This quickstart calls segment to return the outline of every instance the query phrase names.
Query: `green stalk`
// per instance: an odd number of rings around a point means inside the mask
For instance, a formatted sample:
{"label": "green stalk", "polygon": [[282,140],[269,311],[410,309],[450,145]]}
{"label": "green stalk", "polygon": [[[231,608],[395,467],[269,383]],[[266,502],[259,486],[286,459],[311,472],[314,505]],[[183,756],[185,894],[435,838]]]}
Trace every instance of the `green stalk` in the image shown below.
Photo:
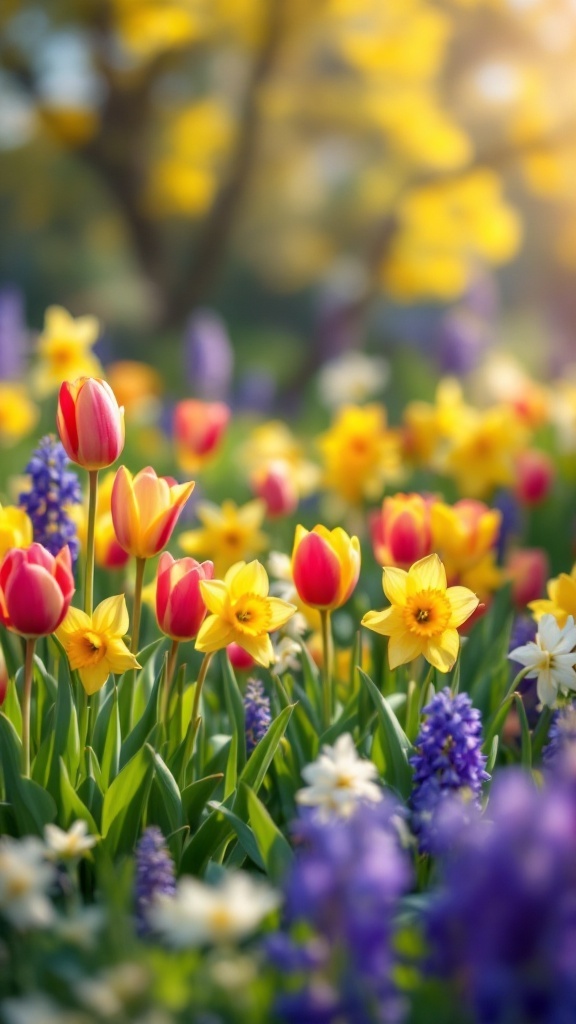
{"label": "green stalk", "polygon": [[94,544],[96,509],[98,488],[98,470],[89,470],[89,500],[87,534],[86,570],[85,575],[85,592],[84,609],[87,615],[92,616],[93,606],[94,564]]}
{"label": "green stalk", "polygon": [[202,689],[212,657],[214,652],[209,652],[204,655],[198,675],[194,695],[190,726],[187,732],[185,750],[182,765],[183,776],[185,777],[188,765],[193,755],[195,742],[200,720],[199,714]]}
{"label": "green stalk", "polygon": [[146,565],[146,558],[136,557],[136,577],[134,595],[132,630],[131,643],[130,650],[135,656],[138,651],[142,603],[142,594],[144,574]]}
{"label": "green stalk", "polygon": [[323,653],[322,680],[322,701],[323,723],[325,729],[329,728],[332,720],[333,710],[333,698],[332,675],[333,664],[330,619],[330,611],[327,609],[320,609],[322,645]]}
{"label": "green stalk", "polygon": [[30,777],[30,730],[31,698],[33,677],[34,657],[36,638],[26,638],[25,653],[24,678],[22,702],[22,772],[25,777]]}
{"label": "green stalk", "polygon": [[179,646],[179,640],[172,640],[171,647],[168,656],[166,666],[162,693],[160,713],[160,721],[167,730],[168,722],[169,698]]}

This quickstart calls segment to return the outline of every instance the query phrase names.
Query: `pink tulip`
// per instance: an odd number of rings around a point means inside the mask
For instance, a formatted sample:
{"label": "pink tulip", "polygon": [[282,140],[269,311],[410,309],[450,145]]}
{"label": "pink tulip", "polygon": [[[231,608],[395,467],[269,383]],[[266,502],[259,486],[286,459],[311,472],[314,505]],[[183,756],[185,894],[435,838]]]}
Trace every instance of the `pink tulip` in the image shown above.
{"label": "pink tulip", "polygon": [[194,471],[216,453],[230,418],[230,410],[224,402],[205,402],[194,399],[189,399],[178,402],[174,410],[173,429],[179,463],[187,471]]}
{"label": "pink tulip", "polygon": [[69,547],[65,546],[54,556],[38,543],[33,543],[28,549],[9,549],[0,566],[0,620],[8,629],[25,637],[32,638],[52,634],[63,620],[68,610],[75,589]]}
{"label": "pink tulip", "polygon": [[274,518],[290,515],[295,511],[298,505],[298,492],[294,482],[294,475],[289,464],[284,460],[278,459],[272,461],[266,466],[253,474],[251,480],[252,489],[255,495],[266,503],[266,510],[269,517]]}
{"label": "pink tulip", "polygon": [[75,381],[62,383],[59,395],[57,414],[57,426],[61,441],[70,459],[87,470],[92,471],[104,468],[113,464],[119,456],[124,446],[124,409],[119,407],[112,389],[106,382],[98,378],[80,377]]}
{"label": "pink tulip", "polygon": [[159,560],[156,593],[156,614],[159,627],[161,631],[175,641],[191,640],[195,638],[206,615],[206,608],[200,592],[199,581],[213,579],[214,571],[213,562],[198,563],[195,559],[188,557],[177,560],[168,552],[164,552]]}
{"label": "pink tulip", "polygon": [[526,548],[513,551],[508,557],[505,568],[507,574],[512,583],[512,601],[515,607],[520,610],[525,609],[529,602],[536,600],[544,593],[549,574],[549,561],[547,553],[542,548]]}
{"label": "pink tulip", "polygon": [[231,664],[234,669],[238,671],[247,671],[253,669],[257,663],[254,658],[245,650],[236,643],[233,642],[227,645],[227,653]]}
{"label": "pink tulip", "polygon": [[555,472],[554,465],[549,455],[542,451],[535,449],[528,449],[520,454],[517,458],[515,467],[516,473],[515,492],[519,500],[525,505],[535,505],[546,499],[550,492],[554,480]]}
{"label": "pink tulip", "polygon": [[152,467],[146,467],[134,476],[122,465],[117,472],[112,489],[111,506],[114,529],[120,545],[132,555],[138,558],[150,558],[159,553],[167,544],[182,510],[195,485],[193,481],[181,484],[158,476]]}

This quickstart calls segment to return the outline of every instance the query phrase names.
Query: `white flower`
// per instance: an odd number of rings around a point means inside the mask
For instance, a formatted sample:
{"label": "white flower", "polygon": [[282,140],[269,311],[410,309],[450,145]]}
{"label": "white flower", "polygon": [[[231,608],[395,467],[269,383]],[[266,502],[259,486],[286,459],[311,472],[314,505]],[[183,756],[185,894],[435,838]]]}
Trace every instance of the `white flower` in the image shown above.
{"label": "white flower", "polygon": [[371,760],[359,758],[351,735],[347,733],[339,737],[334,746],[324,745],[318,759],[303,769],[302,775],[308,787],[297,791],[296,798],[299,803],[320,808],[322,813],[329,815],[333,813],[343,816],[350,816],[354,811],[359,801],[365,800],[378,803],[382,798],[382,790],[373,780],[377,778],[377,769]]}
{"label": "white flower", "polygon": [[573,616],[568,616],[566,624],[560,629],[554,616],[546,613],[540,620],[535,640],[517,648],[509,653],[508,658],[528,668],[526,678],[537,678],[537,693],[541,702],[551,707],[555,705],[559,688],[576,690],[576,673],[574,669],[576,662],[576,629]]}
{"label": "white flower", "polygon": [[47,896],[47,890],[54,879],[54,869],[45,860],[45,848],[41,841],[35,837],[28,837],[18,840],[5,836],[0,841],[0,913],[18,928],[35,927],[44,927],[50,925],[54,918],[54,909]]}
{"label": "white flower", "polygon": [[39,995],[3,1000],[2,1005],[2,1013],[5,1024],[90,1024],[90,1019],[83,1013],[65,1010],[61,1006],[45,996]]}
{"label": "white flower", "polygon": [[278,643],[274,645],[275,660],[273,668],[277,675],[281,675],[289,670],[297,671],[300,666],[301,645],[286,635]]}
{"label": "white flower", "polygon": [[44,831],[44,836],[47,847],[53,859],[72,859],[80,857],[86,852],[96,845],[97,837],[88,834],[87,823],[83,820],[78,820],[73,823],[68,831],[63,830],[53,824],[46,824]]}
{"label": "white flower", "polygon": [[248,874],[239,872],[226,875],[217,887],[208,885],[191,877],[184,877],[178,882],[176,894],[172,896],[161,894],[157,896],[149,911],[149,918],[152,928],[171,945],[182,948],[209,943],[224,943],[236,941],[255,930],[265,916],[279,905],[280,895],[263,882],[254,881]]}
{"label": "white flower", "polygon": [[358,403],[379,393],[387,386],[390,373],[389,365],[386,360],[378,357],[371,357],[358,351],[350,351],[325,363],[318,375],[318,388],[321,400],[327,407],[336,407],[350,403]]}
{"label": "white flower", "polygon": [[89,977],[83,978],[73,986],[76,994],[88,1008],[103,1017],[114,1017],[119,1015],[129,1003],[142,997],[151,983],[149,973],[143,965],[137,963],[125,962]]}

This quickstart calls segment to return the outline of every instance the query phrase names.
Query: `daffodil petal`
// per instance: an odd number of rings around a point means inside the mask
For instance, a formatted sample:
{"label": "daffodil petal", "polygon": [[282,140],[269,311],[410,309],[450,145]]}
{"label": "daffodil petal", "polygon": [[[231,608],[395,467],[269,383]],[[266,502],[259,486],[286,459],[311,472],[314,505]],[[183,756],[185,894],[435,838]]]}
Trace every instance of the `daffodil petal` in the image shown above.
{"label": "daffodil petal", "polygon": [[249,593],[264,597],[268,595],[269,583],[267,574],[263,565],[257,560],[253,560],[240,568],[231,579],[227,579],[227,583],[229,587],[232,602],[236,601],[242,596]]}
{"label": "daffodil petal", "polygon": [[408,573],[403,569],[392,567],[385,567],[383,573],[383,586],[384,594],[392,604],[405,604],[406,600],[406,591],[408,579]]}
{"label": "daffodil petal", "polygon": [[106,647],[106,660],[109,671],[115,674],[121,674],[126,671],[141,668],[135,655],[131,653],[125,644],[121,639],[117,638],[108,640]]}
{"label": "daffodil petal", "polygon": [[390,669],[394,669],[400,665],[410,662],[422,654],[423,648],[422,640],[407,631],[403,633],[396,633],[390,636],[388,644],[388,657]]}
{"label": "daffodil petal", "polygon": [[250,654],[256,662],[265,667],[273,663],[275,659],[274,652],[270,638],[268,634],[255,637],[249,636],[243,633],[237,633],[234,638],[237,644]]}
{"label": "daffodil petal", "polygon": [[409,571],[410,585],[410,589],[419,590],[440,590],[445,591],[447,586],[446,572],[444,566],[439,557],[435,552],[419,560],[412,565]]}
{"label": "daffodil petal", "polygon": [[362,625],[382,635],[390,635],[396,630],[404,630],[404,622],[401,610],[396,607],[391,607],[381,611],[370,611],[365,614],[361,621]]}
{"label": "daffodil petal", "polygon": [[472,591],[465,587],[459,586],[455,586],[447,589],[446,594],[451,606],[452,612],[449,622],[449,627],[458,627],[470,617],[479,605],[479,599]]}
{"label": "daffodil petal", "polygon": [[201,626],[196,640],[195,647],[198,651],[206,653],[212,652],[224,648],[229,643],[236,639],[236,632],[233,626],[224,620],[219,616],[214,614],[205,619]]}
{"label": "daffodil petal", "polygon": [[78,671],[83,688],[89,696],[99,691],[105,683],[110,673],[107,661],[103,660],[99,664],[78,669]]}
{"label": "daffodil petal", "polygon": [[93,623],[93,628],[96,632],[103,633],[110,637],[123,637],[129,630],[129,618],[124,595],[116,595],[103,600],[94,611],[92,619]]}
{"label": "daffodil petal", "polygon": [[458,656],[460,640],[459,635],[455,629],[447,629],[439,639],[429,639],[423,652],[425,657],[435,668],[444,673],[450,671],[454,664]]}
{"label": "daffodil petal", "polygon": [[92,622],[89,616],[83,611],[74,607],[70,607],[63,621],[56,631],[56,635],[61,642],[68,636],[78,631],[92,628]]}
{"label": "daffodil petal", "polygon": [[225,607],[228,600],[228,590],[224,582],[219,580],[200,580],[199,585],[201,594],[208,611],[216,615],[221,615]]}
{"label": "daffodil petal", "polygon": [[297,610],[297,606],[278,598],[270,597],[267,601],[267,605],[270,615],[270,619],[268,629],[271,631],[281,628],[292,616]]}

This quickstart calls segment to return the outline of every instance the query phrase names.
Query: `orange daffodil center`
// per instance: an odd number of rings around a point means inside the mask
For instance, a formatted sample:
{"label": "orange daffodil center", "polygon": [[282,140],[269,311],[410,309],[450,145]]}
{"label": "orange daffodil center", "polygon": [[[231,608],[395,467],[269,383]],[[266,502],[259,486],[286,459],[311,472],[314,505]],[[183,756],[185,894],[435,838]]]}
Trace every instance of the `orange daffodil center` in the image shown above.
{"label": "orange daffodil center", "polygon": [[130,669],[140,667],[135,657],[127,648],[122,638],[128,632],[129,620],[124,595],[118,595],[102,601],[91,616],[76,608],[70,608],[63,622],[56,631],[56,636],[65,649],[72,670],[77,670],[84,688],[89,695],[98,691],[104,684],[111,673],[122,673]]}
{"label": "orange daffodil center", "polygon": [[431,554],[413,564],[408,572],[395,567],[384,568],[383,591],[392,605],[381,612],[369,611],[362,620],[363,625],[389,638],[388,653],[390,667],[393,669],[422,655],[441,672],[447,672],[454,666],[459,650],[459,636],[456,628],[467,620],[480,603],[478,597],[466,587],[447,587],[446,572],[437,554]]}
{"label": "orange daffodil center", "polygon": [[282,627],[296,611],[296,606],[278,598],[268,596],[269,581],[266,571],[260,562],[256,560],[249,563],[238,562],[229,569],[223,580],[201,580],[200,587],[203,599],[210,614],[200,628],[196,642],[196,649],[206,653],[218,650],[234,642],[248,652],[259,663],[266,666],[274,662],[274,654],[269,633]]}

